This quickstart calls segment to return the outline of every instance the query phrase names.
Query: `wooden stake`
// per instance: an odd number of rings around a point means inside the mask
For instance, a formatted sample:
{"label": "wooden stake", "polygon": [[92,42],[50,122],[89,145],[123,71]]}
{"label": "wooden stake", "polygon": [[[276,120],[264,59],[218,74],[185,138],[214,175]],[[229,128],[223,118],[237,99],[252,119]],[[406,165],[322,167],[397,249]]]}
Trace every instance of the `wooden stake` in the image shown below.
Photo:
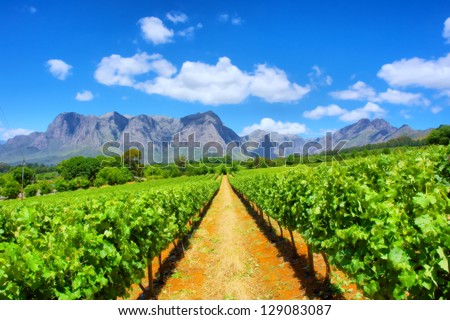
{"label": "wooden stake", "polygon": [[271,222],[270,217],[267,213],[266,215],[267,215],[268,222],[272,231],[273,228]]}
{"label": "wooden stake", "polygon": [[280,231],[280,235],[283,239],[283,230],[279,222],[277,220],[278,227],[279,226]]}
{"label": "wooden stake", "polygon": [[147,271],[148,275],[149,283],[149,294],[148,296],[149,300],[153,298],[154,296],[153,279],[153,275],[152,260],[154,259],[149,259]]}
{"label": "wooden stake", "polygon": [[290,236],[293,249],[293,256],[296,257],[297,257],[298,254],[297,251],[294,238],[293,233],[291,229],[288,229],[289,231]]}
{"label": "wooden stake", "polygon": [[312,246],[311,244],[307,244],[308,252],[308,267],[309,271],[311,274],[312,276],[314,273],[314,260]]}
{"label": "wooden stake", "polygon": [[325,253],[321,253],[323,258],[325,262],[326,268],[326,272],[325,283],[329,285],[331,281],[331,267],[329,263],[328,259]]}

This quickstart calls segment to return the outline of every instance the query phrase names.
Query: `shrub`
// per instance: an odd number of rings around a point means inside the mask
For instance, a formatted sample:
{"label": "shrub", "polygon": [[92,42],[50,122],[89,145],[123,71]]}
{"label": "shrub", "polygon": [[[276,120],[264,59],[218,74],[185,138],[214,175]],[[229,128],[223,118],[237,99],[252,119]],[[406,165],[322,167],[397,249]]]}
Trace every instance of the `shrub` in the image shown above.
{"label": "shrub", "polygon": [[26,197],[31,197],[36,196],[39,190],[39,185],[37,184],[31,184],[27,186],[26,186],[24,190],[24,192]]}
{"label": "shrub", "polygon": [[8,181],[2,189],[2,195],[10,199],[14,199],[17,198],[20,193],[21,189],[21,185],[16,181],[14,180],[12,181]]}
{"label": "shrub", "polygon": [[51,193],[53,190],[52,184],[47,181],[42,181],[38,184],[39,186],[40,194],[43,195]]}

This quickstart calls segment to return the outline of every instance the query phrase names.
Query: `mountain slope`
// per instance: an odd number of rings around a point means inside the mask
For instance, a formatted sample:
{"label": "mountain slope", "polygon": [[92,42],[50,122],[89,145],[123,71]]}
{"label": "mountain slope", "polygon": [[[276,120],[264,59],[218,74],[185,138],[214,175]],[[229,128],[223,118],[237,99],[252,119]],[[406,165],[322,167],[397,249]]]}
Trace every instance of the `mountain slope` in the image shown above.
{"label": "mountain slope", "polygon": [[16,163],[21,161],[25,157],[28,162],[57,163],[66,158],[77,155],[90,156],[100,155],[102,146],[108,142],[118,141],[122,143],[124,138],[124,133],[128,133],[130,142],[139,142],[145,146],[151,141],[155,142],[156,152],[160,151],[160,142],[171,142],[175,133],[180,133],[180,141],[187,141],[188,135],[195,132],[195,140],[203,144],[209,141],[215,141],[224,144],[234,140],[240,141],[239,136],[223,124],[217,115],[210,111],[187,116],[180,119],[161,116],[140,115],[131,117],[126,117],[116,112],[107,113],[101,116],[83,115],[72,112],[59,114],[49,126],[45,132],[35,132],[29,135],[16,136],[0,146],[0,162]]}
{"label": "mountain slope", "polygon": [[[187,141],[190,135],[195,134],[195,140],[203,146],[207,142],[215,141],[225,147],[229,142],[236,141],[242,144],[250,141],[261,142],[269,132],[258,130],[244,137],[240,137],[231,129],[225,126],[219,117],[212,111],[185,116],[180,119],[162,116],[139,115],[135,116],[125,116],[113,111],[102,116],[84,115],[73,112],[60,113],[49,126],[45,132],[35,132],[28,135],[17,136],[0,145],[0,162],[19,163],[24,157],[27,162],[34,162],[54,164],[62,160],[76,155],[91,156],[96,156],[102,153],[102,146],[108,142],[120,142],[123,149],[123,141],[125,132],[130,142],[138,142],[147,147],[148,142],[153,141],[156,155],[161,154],[161,142],[172,142],[175,134],[179,134],[180,141]],[[383,142],[403,136],[407,136],[416,139],[426,136],[430,130],[415,130],[406,125],[398,128],[381,119],[362,119],[357,122],[341,129],[333,133],[333,146],[342,140],[347,141],[345,148]],[[297,135],[281,134],[273,132],[270,140],[279,143],[292,142],[292,147],[285,148],[285,155],[296,153],[305,153],[304,145],[308,143],[325,145],[325,137],[313,139],[305,139]],[[280,156],[278,148],[272,148],[271,156]],[[260,147],[256,152],[263,156],[263,151]],[[202,151],[196,151],[197,156]]]}

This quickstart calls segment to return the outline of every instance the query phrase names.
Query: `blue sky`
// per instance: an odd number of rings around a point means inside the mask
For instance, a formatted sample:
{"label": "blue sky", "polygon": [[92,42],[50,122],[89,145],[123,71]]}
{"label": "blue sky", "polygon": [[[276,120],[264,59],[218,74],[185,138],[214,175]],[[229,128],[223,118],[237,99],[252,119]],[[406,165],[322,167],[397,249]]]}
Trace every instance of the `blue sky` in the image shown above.
{"label": "blue sky", "polygon": [[450,2],[446,0],[408,1],[232,1],[228,0],[156,1],[143,0],[123,1],[23,1],[2,0],[0,6],[0,140],[31,131],[43,131],[58,113],[68,111],[99,115],[111,111],[117,111],[123,114],[159,114],[176,117],[209,110],[216,112],[226,124],[238,133],[247,133],[257,128],[316,137],[326,130],[341,128],[363,117],[383,117],[397,127],[406,124],[422,129],[450,122],[450,18]]}

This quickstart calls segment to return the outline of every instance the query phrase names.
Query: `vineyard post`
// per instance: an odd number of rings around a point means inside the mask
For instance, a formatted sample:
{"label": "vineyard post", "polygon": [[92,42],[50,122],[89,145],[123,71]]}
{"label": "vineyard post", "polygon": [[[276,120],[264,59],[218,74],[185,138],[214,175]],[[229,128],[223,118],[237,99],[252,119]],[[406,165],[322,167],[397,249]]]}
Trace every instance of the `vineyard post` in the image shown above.
{"label": "vineyard post", "polygon": [[277,220],[278,227],[279,226],[280,231],[280,235],[283,239],[283,230],[279,222]]}
{"label": "vineyard post", "polygon": [[311,275],[314,274],[314,262],[313,251],[312,244],[307,242],[308,256],[308,268]]}
{"label": "vineyard post", "polygon": [[294,239],[292,230],[289,227],[288,231],[289,229],[289,232],[292,244],[293,250],[293,256],[296,257],[298,255],[295,243],[295,240]]}
{"label": "vineyard post", "polygon": [[158,257],[159,267],[159,276],[161,280],[163,277],[163,273],[162,260],[162,256],[160,252]]}
{"label": "vineyard post", "polygon": [[266,213],[268,221],[271,231],[273,231],[273,229],[270,218],[269,214]]}
{"label": "vineyard post", "polygon": [[153,278],[153,270],[152,265],[153,257],[150,257],[149,261],[148,262],[147,272],[148,274],[148,282],[149,282],[148,286],[149,291],[148,298],[151,299],[154,297]]}
{"label": "vineyard post", "polygon": [[326,254],[322,252],[323,253],[321,253],[325,263],[326,267],[326,275],[325,282],[328,284],[330,284],[331,278],[331,266],[330,266],[328,258]]}

